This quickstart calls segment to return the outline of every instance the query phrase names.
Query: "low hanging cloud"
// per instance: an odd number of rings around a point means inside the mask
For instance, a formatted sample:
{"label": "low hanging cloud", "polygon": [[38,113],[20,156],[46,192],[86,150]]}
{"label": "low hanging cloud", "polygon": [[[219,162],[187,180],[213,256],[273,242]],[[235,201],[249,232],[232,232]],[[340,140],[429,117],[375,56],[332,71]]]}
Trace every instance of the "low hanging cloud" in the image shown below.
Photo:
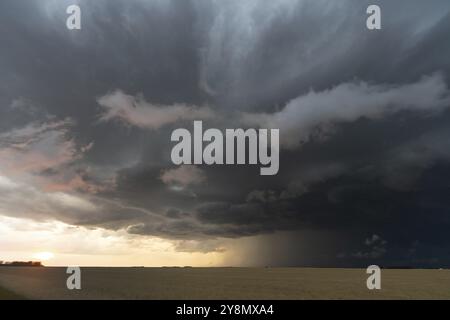
{"label": "low hanging cloud", "polygon": [[183,120],[189,120],[208,119],[213,116],[213,111],[208,107],[203,107],[191,106],[186,104],[160,105],[149,103],[141,96],[134,97],[126,94],[120,90],[116,90],[97,99],[98,104],[103,108],[103,112],[100,117],[100,121],[109,121],[116,120],[126,124],[136,126],[145,129],[158,129],[164,126]]}
{"label": "low hanging cloud", "polygon": [[0,212],[4,215],[8,215],[26,217],[31,213],[30,217],[37,220],[44,219],[60,218],[64,216],[64,212],[70,213],[66,215],[72,219],[78,215],[87,213],[92,214],[99,208],[90,201],[77,196],[66,193],[58,192],[50,193],[44,192],[33,186],[21,181],[15,181],[5,176],[0,175]]}
{"label": "low hanging cloud", "polygon": [[29,183],[37,185],[48,191],[63,191],[80,190],[91,193],[95,193],[106,188],[107,186],[101,186],[90,176],[88,167],[84,168],[77,167],[76,163],[83,159],[84,155],[93,148],[94,142],[84,145],[78,145],[70,136],[70,131],[75,125],[74,121],[68,118],[63,120],[56,120],[50,116],[44,121],[37,121],[0,133],[0,172],[9,176],[26,178]]}
{"label": "low hanging cloud", "polygon": [[96,193],[106,186],[98,186],[89,176],[88,167],[75,165],[95,146],[92,142],[86,145],[78,145],[70,136],[70,131],[75,125],[74,121],[68,118],[63,120],[57,120],[52,116],[47,116],[44,120],[32,122],[0,133],[0,215],[26,218],[36,220],[57,220],[73,224],[100,224],[149,215],[145,211],[129,207],[117,202],[90,195],[83,193]]}
{"label": "low hanging cloud", "polygon": [[335,125],[352,122],[361,118],[378,119],[402,111],[425,112],[429,114],[435,112],[439,112],[450,105],[450,92],[441,73],[437,73],[422,78],[417,82],[409,84],[392,86],[386,85],[374,85],[363,82],[357,82],[343,83],[329,90],[318,92],[312,90],[308,94],[300,96],[290,101],[283,110],[272,114],[264,113],[244,113],[243,120],[246,124],[272,128],[281,128],[282,144],[288,148],[294,148],[314,137],[322,138],[333,131]]}
{"label": "low hanging cloud", "polygon": [[190,185],[200,184],[206,180],[206,176],[202,170],[195,166],[191,165],[183,165],[175,169],[166,170],[161,174],[161,179],[165,184],[170,185],[174,184],[179,185],[184,187]]}
{"label": "low hanging cloud", "polygon": [[57,120],[40,123],[35,122],[0,134],[0,167],[11,173],[37,172],[60,166],[76,160],[83,153],[78,151],[73,140],[67,137],[68,132],[73,123],[69,118],[65,120]]}
{"label": "low hanging cloud", "polygon": [[448,163],[450,159],[450,139],[449,141],[450,131],[448,128],[437,128],[425,133],[420,136],[397,147],[390,151],[386,158],[380,165],[380,173],[386,185],[397,190],[409,190],[422,175],[426,170],[431,168],[440,162],[443,163]]}
{"label": "low hanging cloud", "polygon": [[386,254],[387,250],[386,245],[387,247],[387,241],[383,239],[379,236],[377,234],[373,234],[372,236],[364,240],[365,248],[362,250],[352,254],[354,258],[363,259],[376,259],[381,257]]}
{"label": "low hanging cloud", "polygon": [[122,227],[131,223],[137,218],[142,219],[145,217],[154,217],[150,212],[143,209],[129,206],[116,201],[106,199],[94,196],[87,196],[75,193],[61,192],[48,192],[30,184],[29,181],[14,180],[5,176],[0,173],[0,215],[30,219],[38,221],[52,221],[56,220],[75,225],[85,225],[96,226],[106,225],[113,229]]}

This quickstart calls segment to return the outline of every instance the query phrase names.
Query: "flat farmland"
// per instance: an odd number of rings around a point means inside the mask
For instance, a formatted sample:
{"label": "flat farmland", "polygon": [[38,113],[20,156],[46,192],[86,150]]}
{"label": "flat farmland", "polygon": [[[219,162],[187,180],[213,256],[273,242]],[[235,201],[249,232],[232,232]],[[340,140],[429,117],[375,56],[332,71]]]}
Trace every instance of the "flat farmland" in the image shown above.
{"label": "flat farmland", "polygon": [[28,299],[418,299],[450,299],[450,270],[382,270],[381,290],[368,290],[366,286],[367,275],[364,269],[289,268],[95,268],[87,267],[81,269],[81,290],[67,290],[66,283],[67,275],[65,268],[49,267],[42,268],[24,267],[1,267],[0,272],[0,299],[22,297]]}

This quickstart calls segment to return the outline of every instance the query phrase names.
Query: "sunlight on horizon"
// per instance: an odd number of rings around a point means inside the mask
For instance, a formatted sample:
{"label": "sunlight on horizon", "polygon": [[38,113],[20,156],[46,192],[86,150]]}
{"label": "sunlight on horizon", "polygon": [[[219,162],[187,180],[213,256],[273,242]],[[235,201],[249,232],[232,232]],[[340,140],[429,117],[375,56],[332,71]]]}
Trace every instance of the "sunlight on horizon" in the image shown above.
{"label": "sunlight on horizon", "polygon": [[33,253],[33,258],[34,258],[41,261],[47,261],[52,259],[56,256],[51,252],[39,252],[34,254]]}
{"label": "sunlight on horizon", "polygon": [[47,266],[65,266],[69,265],[86,266],[147,266],[151,267],[164,266],[220,266],[223,262],[223,252],[188,252],[178,251],[176,242],[156,237],[148,237],[128,234],[125,229],[116,231],[97,228],[76,227],[60,222],[39,222],[26,219],[7,217],[0,217],[0,260],[7,261],[40,261]]}

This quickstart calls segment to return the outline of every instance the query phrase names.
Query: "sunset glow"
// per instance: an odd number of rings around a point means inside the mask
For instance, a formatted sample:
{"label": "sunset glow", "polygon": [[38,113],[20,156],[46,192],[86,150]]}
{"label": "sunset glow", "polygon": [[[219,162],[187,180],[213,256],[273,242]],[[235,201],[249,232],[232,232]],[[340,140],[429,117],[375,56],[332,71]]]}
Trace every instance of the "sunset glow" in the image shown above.
{"label": "sunset glow", "polygon": [[53,258],[54,258],[54,254],[50,252],[39,252],[35,254],[34,253],[33,258],[34,258],[41,261],[47,261]]}

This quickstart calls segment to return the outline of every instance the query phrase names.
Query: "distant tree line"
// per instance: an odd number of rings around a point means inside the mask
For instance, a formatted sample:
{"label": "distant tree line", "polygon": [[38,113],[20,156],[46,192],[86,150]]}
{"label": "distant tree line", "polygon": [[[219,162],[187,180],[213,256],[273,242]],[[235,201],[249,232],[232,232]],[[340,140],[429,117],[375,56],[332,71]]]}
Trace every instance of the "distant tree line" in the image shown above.
{"label": "distant tree line", "polygon": [[39,261],[14,261],[10,262],[0,261],[0,267],[43,267],[42,263]]}

